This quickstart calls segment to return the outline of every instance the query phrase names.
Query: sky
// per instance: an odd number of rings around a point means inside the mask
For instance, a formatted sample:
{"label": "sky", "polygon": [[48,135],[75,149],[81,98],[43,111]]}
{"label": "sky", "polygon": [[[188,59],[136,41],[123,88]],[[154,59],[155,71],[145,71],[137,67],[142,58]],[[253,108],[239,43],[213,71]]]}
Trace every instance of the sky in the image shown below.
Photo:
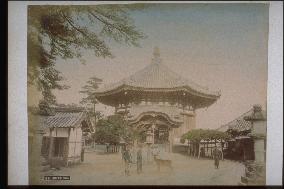
{"label": "sky", "polygon": [[[133,47],[109,42],[114,58],[97,58],[92,51],[84,51],[83,57],[87,63],[82,65],[77,59],[67,60],[58,59],[56,66],[65,78],[64,84],[71,86],[69,90],[59,91],[54,91],[58,102],[67,104],[78,103],[82,97],[79,91],[89,78],[93,76],[103,79],[104,84],[117,81],[132,74],[150,64],[154,46],[159,47],[163,63],[180,75],[208,88],[214,91],[221,90],[221,96],[219,100],[208,108],[197,110],[196,123],[196,128],[217,128],[230,121],[247,111],[255,104],[260,104],[265,108],[266,101],[268,34],[268,6],[264,4],[231,4],[157,4],[142,10],[130,12],[130,16],[139,30],[148,36],[140,41],[140,47]],[[108,114],[113,113],[113,108],[99,104],[96,109]],[[33,101],[35,105],[38,99],[34,97]]]}

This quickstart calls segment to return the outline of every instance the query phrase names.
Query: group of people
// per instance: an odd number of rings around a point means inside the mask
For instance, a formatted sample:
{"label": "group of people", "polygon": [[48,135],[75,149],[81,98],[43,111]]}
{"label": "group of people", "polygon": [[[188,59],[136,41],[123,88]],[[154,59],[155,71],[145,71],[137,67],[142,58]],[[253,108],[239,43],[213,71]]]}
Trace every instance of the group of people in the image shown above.
{"label": "group of people", "polygon": [[[160,155],[160,151],[157,146],[148,146],[147,151],[144,147],[143,144],[138,144],[137,147],[132,146],[134,145],[128,144],[123,146],[122,147],[121,151],[122,155],[122,158],[124,162],[125,168],[125,175],[129,176],[130,174],[130,168],[132,164],[136,164],[137,168],[137,174],[141,174],[142,172],[142,167],[144,162],[150,162],[154,155]],[[144,151],[145,149],[146,151],[146,152]],[[145,156],[146,154],[146,158]],[[135,160],[136,158],[136,162]]]}
{"label": "group of people", "polygon": [[[125,175],[129,176],[130,174],[130,168],[132,163],[134,162],[132,157],[131,150],[131,146],[129,145],[127,145],[122,147],[122,159],[124,160],[125,166]],[[136,163],[137,167],[137,173],[140,174],[142,173],[142,146],[140,145],[138,145],[137,153],[136,157],[137,159]]]}
{"label": "group of people", "polygon": [[[135,164],[135,160],[133,157],[133,150],[132,152],[133,146],[131,145],[124,145],[121,150],[122,154],[122,158],[124,162],[125,168],[125,175],[129,176],[130,174],[130,172],[131,164]],[[136,150],[136,158],[137,174],[141,174],[142,173],[143,157],[143,151],[142,153],[143,145],[141,144],[139,144],[137,149]],[[218,169],[219,167],[219,162],[222,157],[222,153],[216,146],[213,150],[212,157],[213,155],[215,169]],[[147,155],[156,156],[160,156],[161,154],[160,150],[155,146],[153,146],[152,145],[150,155],[148,151],[147,154]]]}

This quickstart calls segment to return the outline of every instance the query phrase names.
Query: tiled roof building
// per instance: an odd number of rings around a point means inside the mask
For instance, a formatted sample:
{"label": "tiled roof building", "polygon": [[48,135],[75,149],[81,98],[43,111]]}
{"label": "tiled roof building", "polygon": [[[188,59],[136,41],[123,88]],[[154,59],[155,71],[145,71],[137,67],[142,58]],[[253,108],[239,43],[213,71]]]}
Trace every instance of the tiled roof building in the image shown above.
{"label": "tiled roof building", "polygon": [[163,144],[168,143],[171,147],[174,143],[175,139],[180,137],[186,132],[194,128],[195,128],[195,110],[201,108],[208,107],[217,101],[220,97],[220,91],[212,91],[193,82],[188,79],[182,77],[163,64],[160,55],[158,48],[154,49],[152,62],[143,69],[138,71],[132,75],[115,83],[107,85],[99,89],[95,94],[97,100],[104,104],[115,107],[115,113],[122,114],[129,121],[130,125],[141,129],[142,131],[147,133],[147,137],[142,141],[148,143]]}

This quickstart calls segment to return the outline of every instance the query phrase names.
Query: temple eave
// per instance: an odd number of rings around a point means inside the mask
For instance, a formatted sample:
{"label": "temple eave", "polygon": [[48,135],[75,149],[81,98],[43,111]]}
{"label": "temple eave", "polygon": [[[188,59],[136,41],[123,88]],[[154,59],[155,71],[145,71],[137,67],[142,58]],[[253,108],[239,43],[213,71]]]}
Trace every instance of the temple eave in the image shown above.
{"label": "temple eave", "polygon": [[[96,97],[98,101],[106,105],[114,107],[118,104],[118,100],[117,99],[119,98],[112,97],[110,100],[110,98],[106,96],[102,96],[100,97]],[[208,100],[204,102],[204,100],[200,100],[196,102],[196,101],[193,103],[191,104],[194,105],[195,110],[196,109],[205,108],[210,106],[216,102],[218,100],[216,99],[210,99],[212,100]]]}
{"label": "temple eave", "polygon": [[209,99],[216,100],[221,97],[220,93],[216,92],[212,93],[205,93],[191,89],[190,87],[184,86],[172,88],[150,88],[136,87],[124,85],[122,86],[121,86],[111,90],[98,92],[95,93],[96,97],[110,96],[120,94],[118,93],[129,91],[142,93],[140,92],[155,92],[159,93],[178,92],[185,92],[191,95],[199,97]]}

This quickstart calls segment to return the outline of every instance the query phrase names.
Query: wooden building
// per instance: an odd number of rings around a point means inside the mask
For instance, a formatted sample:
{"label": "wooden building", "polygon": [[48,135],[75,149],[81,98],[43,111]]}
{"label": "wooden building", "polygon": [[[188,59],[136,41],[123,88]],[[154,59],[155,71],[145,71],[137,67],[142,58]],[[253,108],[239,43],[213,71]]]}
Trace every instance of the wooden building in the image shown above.
{"label": "wooden building", "polygon": [[[227,158],[232,159],[245,161],[248,160],[254,160],[259,157],[255,157],[255,152],[258,141],[260,146],[264,146],[263,141],[261,140],[254,140],[253,133],[257,133],[259,132],[266,135],[266,121],[262,121],[266,119],[266,111],[261,109],[260,105],[256,105],[248,111],[237,118],[222,126],[217,130],[221,131],[228,132],[234,137],[227,142],[227,147],[225,150],[224,156]],[[252,122],[254,114],[259,117],[254,118],[261,121]],[[258,124],[262,125],[260,126],[253,127]],[[263,150],[260,152],[263,153]]]}
{"label": "wooden building", "polygon": [[153,56],[152,63],[132,75],[117,82],[100,88],[95,94],[98,101],[106,105],[115,107],[115,113],[124,115],[131,126],[139,128],[145,133],[143,142],[150,144],[160,144],[164,146],[167,145],[169,150],[171,151],[175,141],[179,141],[179,139],[183,134],[196,127],[195,118],[197,109],[208,107],[214,103],[220,96],[220,91],[210,91],[206,88],[199,85],[189,80],[182,77],[168,68],[162,62],[158,48],[155,48]]}
{"label": "wooden building", "polygon": [[56,111],[54,115],[47,117],[44,122],[44,133],[42,141],[42,155],[48,159],[52,166],[68,166],[68,165],[81,162],[81,158],[83,158],[83,152],[84,142],[83,133],[89,133],[93,132],[92,124],[89,119],[85,111],[79,110],[72,110],[62,109]]}

